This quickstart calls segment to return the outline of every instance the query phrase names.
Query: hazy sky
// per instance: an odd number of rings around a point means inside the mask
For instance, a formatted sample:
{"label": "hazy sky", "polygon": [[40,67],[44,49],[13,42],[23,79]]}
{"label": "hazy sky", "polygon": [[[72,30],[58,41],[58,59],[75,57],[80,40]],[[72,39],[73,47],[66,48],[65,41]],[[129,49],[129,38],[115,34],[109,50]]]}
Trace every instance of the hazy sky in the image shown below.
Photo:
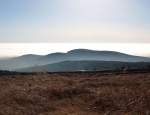
{"label": "hazy sky", "polygon": [[119,42],[146,43],[150,42],[150,0],[0,0],[0,42],[52,42],[100,42],[98,43],[105,42],[115,42],[113,43]]}
{"label": "hazy sky", "polygon": [[149,56],[150,58],[150,44],[129,44],[111,43],[101,43],[103,44],[95,43],[85,43],[87,44],[79,43],[0,43],[0,57],[7,57],[18,56],[26,54],[35,54],[44,55],[55,52],[66,52],[73,49],[82,48],[86,49],[101,50],[117,51],[129,54],[144,56]]}

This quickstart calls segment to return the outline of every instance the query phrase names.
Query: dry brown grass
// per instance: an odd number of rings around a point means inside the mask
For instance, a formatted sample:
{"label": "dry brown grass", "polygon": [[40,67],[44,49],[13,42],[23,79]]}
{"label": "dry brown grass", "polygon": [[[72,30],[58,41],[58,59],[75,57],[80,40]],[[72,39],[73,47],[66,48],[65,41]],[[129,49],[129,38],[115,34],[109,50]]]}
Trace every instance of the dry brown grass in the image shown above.
{"label": "dry brown grass", "polygon": [[116,74],[112,74],[104,75],[100,73],[60,73],[48,74],[44,74],[26,75],[10,75],[6,76],[6,75],[0,77],[0,115],[150,115],[150,73],[140,73]]}

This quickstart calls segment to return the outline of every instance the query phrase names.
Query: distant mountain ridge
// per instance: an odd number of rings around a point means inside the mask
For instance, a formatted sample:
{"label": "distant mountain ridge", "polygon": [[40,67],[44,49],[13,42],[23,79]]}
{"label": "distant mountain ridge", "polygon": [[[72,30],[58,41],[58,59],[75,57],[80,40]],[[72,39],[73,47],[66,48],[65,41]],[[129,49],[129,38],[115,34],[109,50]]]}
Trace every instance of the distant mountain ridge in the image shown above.
{"label": "distant mountain ridge", "polygon": [[150,58],[147,57],[135,56],[122,53],[113,51],[99,51],[84,49],[73,49],[75,50],[71,50],[66,53],[56,52],[58,53],[53,53],[46,55],[32,55],[34,54],[25,55],[13,58],[0,60],[0,70],[17,70],[23,68],[28,68],[38,66],[42,66],[55,63],[58,63],[66,61],[86,61],[90,60],[97,61],[109,61],[126,62],[150,62]]}

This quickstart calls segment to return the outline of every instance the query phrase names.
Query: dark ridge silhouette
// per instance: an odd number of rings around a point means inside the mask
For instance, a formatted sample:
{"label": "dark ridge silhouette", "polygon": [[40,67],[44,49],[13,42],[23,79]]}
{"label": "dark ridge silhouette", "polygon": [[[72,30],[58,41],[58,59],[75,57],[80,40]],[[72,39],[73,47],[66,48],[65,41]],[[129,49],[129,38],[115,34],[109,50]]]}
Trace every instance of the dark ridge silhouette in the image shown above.
{"label": "dark ridge silhouette", "polygon": [[42,66],[38,66],[27,68],[25,68],[17,70],[15,71],[28,72],[65,72],[82,71],[84,72],[89,71],[123,71],[140,70],[150,70],[150,63],[142,62],[123,62],[107,61],[65,61],[63,62],[55,63]]}

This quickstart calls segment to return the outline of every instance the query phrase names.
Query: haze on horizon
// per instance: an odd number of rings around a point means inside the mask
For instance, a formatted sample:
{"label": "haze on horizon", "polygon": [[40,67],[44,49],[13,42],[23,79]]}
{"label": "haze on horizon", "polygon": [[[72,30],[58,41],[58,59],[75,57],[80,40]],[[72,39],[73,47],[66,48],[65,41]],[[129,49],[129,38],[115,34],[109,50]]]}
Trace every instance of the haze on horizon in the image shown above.
{"label": "haze on horizon", "polygon": [[102,51],[115,51],[124,53],[133,55],[144,56],[150,57],[150,44],[133,44],[125,43],[127,44],[115,43],[0,43],[0,57],[11,57],[24,55],[29,54],[46,55],[51,53],[60,52],[66,52],[75,49],[86,49]]}
{"label": "haze on horizon", "polygon": [[81,43],[79,42],[100,43],[149,43],[150,41],[150,12],[149,14],[150,8],[150,0],[0,0],[0,42],[9,43],[14,43],[19,42],[23,43],[28,42],[28,43],[43,42],[56,43],[61,42],[66,43]]}

